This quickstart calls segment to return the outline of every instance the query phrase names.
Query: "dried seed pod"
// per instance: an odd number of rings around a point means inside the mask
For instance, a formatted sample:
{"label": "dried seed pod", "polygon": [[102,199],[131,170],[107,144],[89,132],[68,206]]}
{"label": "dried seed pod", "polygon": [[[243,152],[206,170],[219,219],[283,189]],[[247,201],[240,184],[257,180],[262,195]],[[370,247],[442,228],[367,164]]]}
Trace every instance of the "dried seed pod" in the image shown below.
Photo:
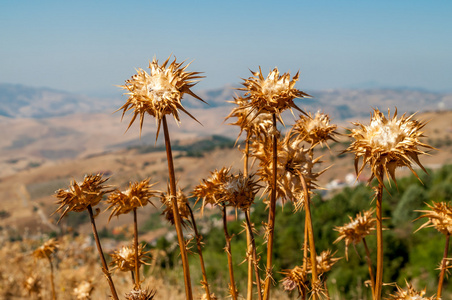
{"label": "dried seed pod", "polygon": [[445,202],[432,202],[432,205],[426,204],[431,210],[418,210],[416,211],[426,213],[415,220],[422,218],[428,218],[428,221],[421,226],[418,230],[427,227],[433,227],[441,233],[445,235],[452,235],[452,206]]}
{"label": "dried seed pod", "polygon": [[139,289],[137,290],[133,290],[130,292],[126,294],[125,293],[126,300],[150,300],[154,299],[156,292],[155,290],[151,289],[152,290],[144,289]]}
{"label": "dried seed pod", "polygon": [[426,289],[423,290],[419,292],[414,289],[412,285],[407,282],[406,281],[407,289],[405,290],[403,289],[397,285],[396,284],[397,290],[396,294],[392,294],[387,298],[384,299],[389,300],[433,300],[437,298],[433,296],[429,297],[424,297],[425,293],[426,293]]}
{"label": "dried seed pod", "polygon": [[[112,254],[110,254],[112,260],[109,265],[113,266],[112,271],[118,269],[124,272],[130,271],[134,271],[136,262],[135,259],[135,253],[134,246],[133,245],[129,246],[124,246],[120,249],[116,251]],[[147,254],[151,253],[148,251],[144,251],[144,245],[139,243],[138,248],[138,261],[139,265],[143,264],[148,265],[150,264],[145,261],[151,259]]]}
{"label": "dried seed pod", "polygon": [[330,125],[330,119],[328,115],[323,113],[317,112],[313,118],[310,112],[308,115],[300,115],[299,118],[293,126],[291,130],[291,134],[296,135],[296,138],[310,143],[312,148],[319,143],[321,145],[329,140],[335,141],[334,137],[337,133],[334,131],[337,129],[337,125]]}
{"label": "dried seed pod", "polygon": [[57,240],[53,238],[47,241],[33,252],[33,256],[38,259],[47,259],[56,251],[60,244],[56,241]]}

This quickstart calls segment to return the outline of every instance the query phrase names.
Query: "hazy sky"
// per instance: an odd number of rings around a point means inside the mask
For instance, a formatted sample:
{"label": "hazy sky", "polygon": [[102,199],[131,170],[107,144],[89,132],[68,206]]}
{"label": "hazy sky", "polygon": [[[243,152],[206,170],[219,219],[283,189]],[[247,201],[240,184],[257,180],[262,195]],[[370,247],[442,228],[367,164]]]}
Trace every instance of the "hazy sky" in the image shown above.
{"label": "hazy sky", "polygon": [[261,66],[265,74],[276,65],[283,72],[289,71],[293,74],[300,69],[301,76],[297,88],[304,90],[357,87],[369,85],[418,87],[438,91],[452,91],[452,1],[411,0],[301,1],[163,1],[91,1],[0,0],[0,82],[47,87],[90,95],[121,95],[123,91],[115,87],[135,73],[135,68],[145,68],[154,55],[162,61],[172,54],[179,60],[194,60],[188,71],[203,71],[206,77],[193,90],[209,89],[241,83],[241,78],[250,76],[249,69],[254,70]]}

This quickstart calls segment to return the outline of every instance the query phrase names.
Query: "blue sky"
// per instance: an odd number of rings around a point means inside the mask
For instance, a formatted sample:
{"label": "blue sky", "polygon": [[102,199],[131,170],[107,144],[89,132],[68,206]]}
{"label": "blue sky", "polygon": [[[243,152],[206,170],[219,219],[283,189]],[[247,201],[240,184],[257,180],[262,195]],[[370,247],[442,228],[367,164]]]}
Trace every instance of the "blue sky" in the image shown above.
{"label": "blue sky", "polygon": [[51,88],[90,95],[102,96],[121,95],[122,91],[116,86],[135,73],[135,68],[145,68],[154,55],[162,61],[172,54],[179,60],[194,60],[188,71],[202,71],[206,77],[194,90],[217,88],[239,84],[242,78],[250,76],[249,69],[254,70],[261,66],[265,74],[276,65],[283,72],[289,71],[293,74],[299,70],[301,75],[297,87],[305,91],[321,89],[373,86],[399,86],[416,87],[436,91],[452,91],[452,1],[387,0],[373,1],[234,1],[71,1],[1,0],[0,5],[0,82],[12,83]]}

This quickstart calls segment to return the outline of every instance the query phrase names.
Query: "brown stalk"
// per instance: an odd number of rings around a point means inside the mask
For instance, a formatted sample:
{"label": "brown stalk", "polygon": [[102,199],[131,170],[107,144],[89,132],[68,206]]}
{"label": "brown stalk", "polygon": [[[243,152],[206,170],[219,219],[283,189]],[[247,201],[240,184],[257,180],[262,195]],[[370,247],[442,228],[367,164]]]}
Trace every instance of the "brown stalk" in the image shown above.
{"label": "brown stalk", "polygon": [[375,280],[372,267],[372,263],[369,249],[368,248],[365,238],[362,239],[365,248],[366,254],[366,259],[368,266],[369,273],[370,277],[371,283],[372,294],[374,294],[375,282]]}
{"label": "brown stalk", "polygon": [[[308,254],[308,222],[306,216],[305,219],[304,237],[303,250],[303,268],[304,274],[307,274]],[[307,292],[305,286],[302,286],[302,300],[305,300]]]}
{"label": "brown stalk", "polygon": [[[308,234],[310,250],[311,266],[312,275],[311,286],[314,288],[316,285],[318,279],[317,270],[317,265],[315,245],[313,230],[311,214],[310,207],[310,198],[309,191],[304,177],[301,173],[300,177],[305,197],[305,213],[306,223],[308,230]],[[317,299],[317,295],[313,294],[313,299],[315,300]]]}
{"label": "brown stalk", "polygon": [[183,268],[185,288],[186,295],[186,299],[191,300],[193,299],[193,295],[192,291],[190,274],[187,253],[182,229],[180,216],[178,207],[177,203],[177,199],[175,173],[172,154],[170,138],[166,118],[165,114],[162,119],[165,139],[165,143],[167,156],[169,177],[170,181],[170,190],[175,226],[179,245],[180,249]]}
{"label": "brown stalk", "polygon": [[248,235],[250,236],[252,255],[252,261],[254,266],[254,270],[256,278],[256,282],[258,294],[258,300],[262,300],[262,294],[260,278],[259,271],[257,256],[256,249],[254,234],[252,230],[252,227],[250,219],[250,213],[248,209],[245,213],[246,223],[247,221]]}
{"label": "brown stalk", "polygon": [[[250,258],[248,261],[247,294],[247,300],[252,300],[253,298],[253,292],[252,294],[253,286],[253,262]],[[245,145],[244,168],[244,177],[246,178],[248,175],[248,171],[249,149],[249,141],[250,135],[248,131],[247,136],[247,137],[245,141]],[[251,238],[250,231],[252,231],[252,228],[248,226],[250,226],[248,220],[246,224],[247,228],[246,234],[247,244],[247,254],[253,251],[253,247],[251,243]],[[245,212],[246,217],[248,217],[249,211]],[[260,293],[261,295],[261,291],[257,291]],[[253,259],[255,259],[254,256]],[[259,280],[258,278],[257,281]]]}
{"label": "brown stalk", "polygon": [[227,226],[227,222],[226,207],[221,207],[222,214],[223,218],[223,223],[224,231],[226,242],[225,250],[226,250],[228,260],[228,264],[230,280],[230,292],[233,300],[237,300],[238,298],[235,282],[233,270],[232,252],[231,247],[231,238],[228,232]]}
{"label": "brown stalk", "polygon": [[[374,294],[374,300],[381,299],[382,288],[383,278],[383,237],[382,230],[383,232],[382,223],[382,203],[383,183],[379,182],[377,189],[376,202],[376,214],[377,220],[376,224],[377,246],[377,263],[375,283]],[[382,167],[378,170],[382,172]]]}
{"label": "brown stalk", "polygon": [[442,261],[441,266],[440,278],[439,278],[437,294],[437,299],[441,299],[442,290],[444,278],[446,270],[446,264],[448,252],[449,244],[450,234],[447,234],[446,237],[445,247]]}
{"label": "brown stalk", "polygon": [[202,253],[202,236],[200,235],[199,234],[193,213],[192,209],[188,203],[186,203],[187,208],[189,209],[191,221],[195,234],[195,238],[197,246],[198,253],[199,255],[202,274],[203,279],[202,282],[202,286],[204,287],[207,300],[211,300],[208,282]]}
{"label": "brown stalk", "polygon": [[102,266],[102,270],[105,275],[107,279],[108,284],[109,284],[113,299],[115,300],[119,300],[116,290],[109,271],[108,268],[102,249],[95,223],[93,211],[91,205],[86,206],[90,216],[90,217],[93,233],[95,239],[98,252],[101,260]]}
{"label": "brown stalk", "polygon": [[274,112],[272,115],[273,121],[273,125],[274,129],[272,150],[273,154],[273,176],[269,211],[267,229],[268,236],[267,241],[267,257],[266,274],[264,290],[264,299],[267,300],[270,298],[270,287],[272,280],[272,267],[273,247],[274,229],[276,206],[276,200],[277,178],[277,138],[276,131],[277,133],[276,116]]}
{"label": "brown stalk", "polygon": [[135,258],[135,285],[136,289],[140,289],[140,280],[139,267],[138,248],[138,235],[137,216],[137,209],[135,208],[133,209],[134,221],[134,248],[135,254],[134,252]]}
{"label": "brown stalk", "polygon": [[53,300],[56,300],[56,294],[54,282],[54,275],[53,264],[50,256],[47,256],[49,262],[50,268],[50,279],[51,283],[52,297]]}

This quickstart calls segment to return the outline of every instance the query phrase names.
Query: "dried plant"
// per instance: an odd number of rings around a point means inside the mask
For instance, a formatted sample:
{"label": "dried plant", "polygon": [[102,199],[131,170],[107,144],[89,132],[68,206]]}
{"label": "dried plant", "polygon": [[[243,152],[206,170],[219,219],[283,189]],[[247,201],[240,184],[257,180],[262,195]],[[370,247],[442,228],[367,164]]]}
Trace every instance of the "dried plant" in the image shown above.
{"label": "dried plant", "polygon": [[[113,266],[112,271],[117,270],[117,269],[124,272],[133,271],[135,270],[136,263],[135,252],[135,248],[134,245],[124,246],[120,249],[109,255],[113,258],[109,265]],[[150,261],[150,257],[148,255],[151,251],[144,251],[144,245],[140,244],[138,248],[138,265],[144,264],[145,265],[150,265],[146,261]]]}
{"label": "dried plant", "polygon": [[41,280],[38,275],[34,274],[33,274],[29,276],[28,276],[24,282],[23,284],[25,289],[28,293],[29,297],[30,296],[34,294],[36,295],[37,299],[41,299],[41,295],[42,285]]}
{"label": "dried plant", "polygon": [[313,117],[310,112],[306,115],[300,115],[299,118],[293,126],[291,130],[291,134],[295,135],[297,139],[305,141],[311,144],[311,147],[314,147],[318,144],[323,145],[324,142],[328,146],[327,141],[330,140],[336,141],[334,137],[337,133],[336,131],[337,125],[330,124],[330,117],[326,114],[318,112]]}
{"label": "dried plant", "polygon": [[91,283],[93,282],[87,281],[86,280],[81,282],[73,289],[73,294],[76,298],[78,300],[91,300],[91,295],[94,289],[94,285]]}
{"label": "dried plant", "polygon": [[302,267],[298,266],[297,266],[292,269],[285,270],[281,272],[282,274],[286,276],[282,281],[282,285],[285,291],[291,291],[297,289],[300,295],[301,296],[305,294],[307,289],[308,289],[309,283],[308,274]]}
{"label": "dried plant", "polygon": [[137,290],[133,290],[130,292],[126,294],[125,293],[126,300],[150,300],[154,299],[156,292],[155,290],[141,289]]}
{"label": "dried plant", "polygon": [[429,297],[425,297],[426,289],[423,290],[419,292],[414,289],[412,285],[407,282],[406,281],[407,289],[405,290],[400,287],[396,285],[398,291],[394,294],[392,294],[387,298],[384,299],[391,300],[429,300],[440,299],[433,296]]}
{"label": "dried plant", "polygon": [[45,259],[49,262],[50,270],[50,279],[52,294],[52,299],[55,300],[57,299],[56,295],[54,279],[54,271],[52,259],[51,255],[56,251],[59,246],[58,242],[54,239],[52,238],[44,243],[43,245],[38,248],[33,252],[33,256],[37,259]]}
{"label": "dried plant", "polygon": [[[338,258],[334,257],[336,253],[331,253],[331,250],[327,249],[329,250],[322,251],[316,258],[317,264],[318,276],[320,276],[325,273],[329,272],[332,269],[333,265],[337,263],[341,258]],[[311,266],[307,266],[310,268],[311,270]]]}
{"label": "dried plant", "polygon": [[224,187],[230,180],[233,177],[230,173],[231,167],[228,168],[224,167],[219,170],[212,171],[209,179],[203,179],[201,183],[194,188],[193,193],[194,196],[197,197],[197,202],[202,199],[201,211],[203,211],[204,207],[209,204],[212,205],[220,205],[225,198],[226,194]]}
{"label": "dried plant", "polygon": [[[186,196],[179,187],[176,195],[176,199],[182,224],[185,228],[189,224],[185,221],[190,220],[190,211],[188,205],[188,200]],[[167,193],[161,193],[159,197],[161,202],[165,207],[162,213],[168,221],[173,225],[175,224],[175,220],[173,212],[172,198],[169,191],[169,186]]]}

